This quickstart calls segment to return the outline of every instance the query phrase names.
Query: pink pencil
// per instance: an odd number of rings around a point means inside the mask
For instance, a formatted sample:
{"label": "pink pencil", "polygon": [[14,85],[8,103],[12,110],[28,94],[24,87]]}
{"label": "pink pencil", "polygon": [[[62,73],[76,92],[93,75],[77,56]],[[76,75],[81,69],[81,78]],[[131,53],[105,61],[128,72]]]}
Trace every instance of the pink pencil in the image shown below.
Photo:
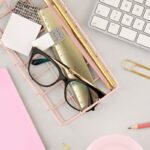
{"label": "pink pencil", "polygon": [[129,129],[137,129],[150,128],[150,122],[146,122],[148,123],[143,123],[134,125],[128,128]]}

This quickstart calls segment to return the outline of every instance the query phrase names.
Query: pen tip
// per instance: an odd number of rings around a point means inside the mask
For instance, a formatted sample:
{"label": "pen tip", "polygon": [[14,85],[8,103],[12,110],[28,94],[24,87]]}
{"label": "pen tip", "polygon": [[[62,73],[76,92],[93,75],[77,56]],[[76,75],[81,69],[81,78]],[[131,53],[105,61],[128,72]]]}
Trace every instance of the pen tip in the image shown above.
{"label": "pen tip", "polygon": [[127,128],[129,129],[138,129],[138,125],[134,125],[129,127]]}

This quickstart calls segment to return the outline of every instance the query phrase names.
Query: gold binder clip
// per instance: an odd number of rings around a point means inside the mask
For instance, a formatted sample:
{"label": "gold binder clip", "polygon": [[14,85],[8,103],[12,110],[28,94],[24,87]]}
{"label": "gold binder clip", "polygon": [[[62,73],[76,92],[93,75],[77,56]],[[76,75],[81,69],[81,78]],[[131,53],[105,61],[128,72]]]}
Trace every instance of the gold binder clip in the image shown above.
{"label": "gold binder clip", "polygon": [[[138,63],[131,60],[127,60],[129,59],[125,60],[124,60],[122,64],[123,68],[126,70],[141,76],[145,78],[150,79],[150,67],[148,67]],[[145,71],[147,73],[142,73]]]}

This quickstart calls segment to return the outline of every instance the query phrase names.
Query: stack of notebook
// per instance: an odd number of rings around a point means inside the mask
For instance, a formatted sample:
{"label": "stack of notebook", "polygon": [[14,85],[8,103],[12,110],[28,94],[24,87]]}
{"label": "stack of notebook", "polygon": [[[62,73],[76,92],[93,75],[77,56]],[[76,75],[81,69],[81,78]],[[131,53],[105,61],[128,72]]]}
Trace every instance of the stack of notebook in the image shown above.
{"label": "stack of notebook", "polygon": [[45,150],[44,146],[35,128],[29,115],[26,110],[21,98],[20,97],[15,87],[7,70],[5,69],[0,69],[0,123],[0,149],[3,150]]}

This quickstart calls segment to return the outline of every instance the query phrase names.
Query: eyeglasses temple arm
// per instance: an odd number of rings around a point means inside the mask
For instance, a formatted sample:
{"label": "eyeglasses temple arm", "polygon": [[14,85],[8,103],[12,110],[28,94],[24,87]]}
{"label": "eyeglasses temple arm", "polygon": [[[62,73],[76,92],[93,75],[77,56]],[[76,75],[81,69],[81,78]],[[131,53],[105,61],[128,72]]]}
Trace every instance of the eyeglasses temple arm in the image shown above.
{"label": "eyeglasses temple arm", "polygon": [[93,84],[86,79],[74,70],[70,68],[66,65],[59,61],[53,58],[50,59],[54,59],[52,60],[56,62],[54,63],[56,63],[63,68],[66,69],[71,73],[77,77],[81,79],[85,82],[92,86],[92,87],[96,88]]}

